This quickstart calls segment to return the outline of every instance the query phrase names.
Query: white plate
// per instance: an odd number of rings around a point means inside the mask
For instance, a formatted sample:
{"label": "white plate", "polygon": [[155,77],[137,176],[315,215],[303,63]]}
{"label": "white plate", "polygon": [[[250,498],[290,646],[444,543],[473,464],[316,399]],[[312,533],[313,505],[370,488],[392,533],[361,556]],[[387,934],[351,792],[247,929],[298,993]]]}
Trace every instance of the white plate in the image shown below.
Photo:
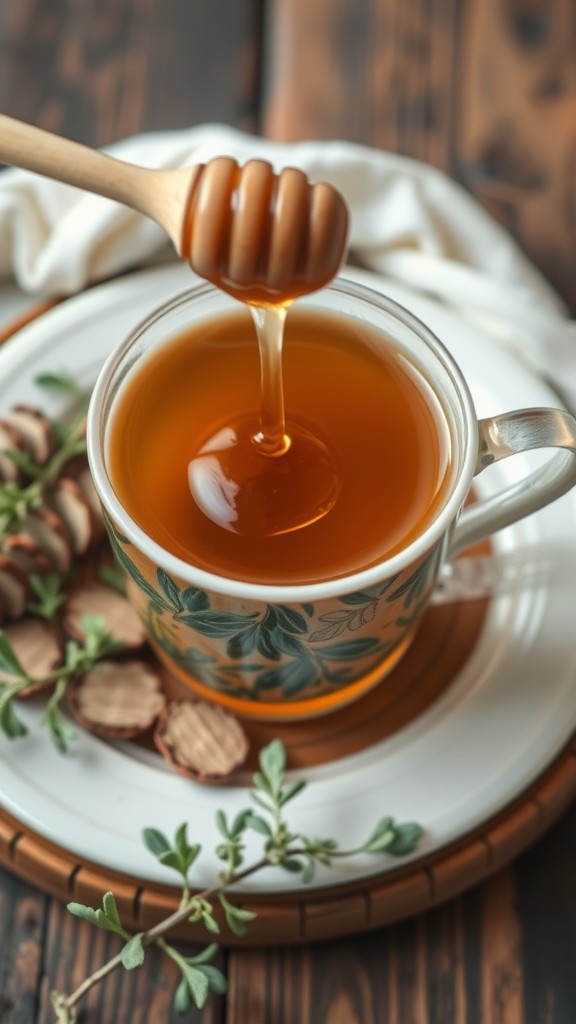
{"label": "white plate", "polygon": [[[415,856],[437,850],[480,825],[523,791],[543,771],[567,741],[576,726],[576,640],[572,613],[576,594],[576,499],[573,493],[494,538],[497,549],[515,556],[527,569],[527,583],[492,601],[480,641],[451,687],[426,713],[396,735],[364,752],[306,772],[309,786],[296,802],[290,818],[295,828],[307,834],[336,837],[344,846],[356,845],[383,814],[420,822],[426,831]],[[66,757],[57,754],[38,724],[43,704],[26,702],[20,713],[31,729],[29,736],[16,742],[0,737],[0,805],[40,834],[76,854],[116,870],[150,880],[171,883],[171,873],[158,865],[141,844],[141,828],[152,825],[171,834],[183,820],[190,822],[190,833],[205,844],[193,881],[204,886],[220,867],[212,851],[217,841],[213,812],[219,807],[231,814],[247,804],[245,785],[203,788],[172,773],[160,758],[129,745],[111,745],[83,732]],[[35,373],[64,368],[89,385],[112,347],[159,302],[191,284],[190,270],[182,266],[168,266],[122,278],[67,301],[21,331],[0,350],[0,415],[16,400],[42,404],[53,415],[59,411],[33,383]],[[469,381],[479,416],[530,405],[561,405],[554,393],[517,360],[440,305],[361,272],[353,277],[381,288],[426,321],[453,353]],[[397,859],[372,856],[343,863],[318,876],[315,887],[354,880],[398,867]],[[478,490],[487,495],[523,475],[543,458],[540,452],[502,462],[479,477]],[[275,868],[244,884],[246,891],[269,892],[299,888],[298,878]]]}

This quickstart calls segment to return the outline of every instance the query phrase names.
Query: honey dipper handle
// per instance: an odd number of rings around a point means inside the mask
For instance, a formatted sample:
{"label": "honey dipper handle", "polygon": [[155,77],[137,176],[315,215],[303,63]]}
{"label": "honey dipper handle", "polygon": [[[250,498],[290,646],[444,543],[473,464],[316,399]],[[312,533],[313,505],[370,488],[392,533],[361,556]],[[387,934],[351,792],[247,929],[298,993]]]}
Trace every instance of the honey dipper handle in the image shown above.
{"label": "honey dipper handle", "polygon": [[199,169],[187,168],[166,171],[145,169],[125,162],[4,115],[0,114],[0,162],[20,167],[120,202],[151,217],[166,229],[179,253],[183,220],[190,191]]}

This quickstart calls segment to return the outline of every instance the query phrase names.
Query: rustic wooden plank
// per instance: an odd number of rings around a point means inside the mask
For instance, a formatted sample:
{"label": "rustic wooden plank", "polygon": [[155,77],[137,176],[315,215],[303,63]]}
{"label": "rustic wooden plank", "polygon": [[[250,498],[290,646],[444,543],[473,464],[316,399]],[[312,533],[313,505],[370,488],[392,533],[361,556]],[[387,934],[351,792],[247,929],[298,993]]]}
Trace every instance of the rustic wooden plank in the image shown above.
{"label": "rustic wooden plank", "polygon": [[281,141],[305,138],[346,138],[425,160],[455,176],[517,237],[521,245],[576,311],[576,287],[573,271],[576,258],[575,204],[576,200],[576,89],[573,82],[576,53],[576,8],[571,0],[415,0],[410,4],[394,0],[270,0],[263,121],[265,133]]}
{"label": "rustic wooden plank", "polygon": [[139,131],[180,127],[208,120],[227,122],[253,131],[257,127],[258,113],[262,0],[224,0],[208,4],[200,0],[104,0],[100,4],[81,0],[71,5],[61,0],[4,0],[0,7],[0,110],[80,141],[99,146]]}
{"label": "rustic wooden plank", "polygon": [[[130,972],[120,969],[91,991],[82,1004],[82,1024],[119,1024],[125,1020],[133,1024],[174,1024],[181,1019],[174,1011],[172,1005],[173,994],[180,978],[179,970],[171,959],[155,947],[147,951],[144,968]],[[50,902],[44,957],[38,1024],[53,1024],[53,1012],[50,1005],[50,992],[54,989],[70,993],[87,977],[118,952],[122,944],[118,936],[102,931],[71,915],[63,905],[54,900]],[[224,1010],[223,999],[212,996],[205,1011],[191,1010],[186,1019],[196,1024],[220,1024]],[[177,947],[187,955],[192,955],[199,947],[181,946]],[[215,962],[223,969],[225,958],[221,955]],[[32,1018],[22,1018],[22,1024],[31,1024]]]}
{"label": "rustic wooden plank", "polygon": [[456,167],[471,190],[509,229],[576,310],[576,289],[573,271],[576,255],[576,230],[574,225],[576,130],[576,90],[574,86],[574,67],[576,55],[576,8],[571,0],[468,0],[464,5],[458,49],[458,123],[455,135]]}
{"label": "rustic wooden plank", "polygon": [[0,869],[0,1021],[4,1024],[30,1024],[35,1020],[43,951],[43,933],[48,899],[7,872]]}

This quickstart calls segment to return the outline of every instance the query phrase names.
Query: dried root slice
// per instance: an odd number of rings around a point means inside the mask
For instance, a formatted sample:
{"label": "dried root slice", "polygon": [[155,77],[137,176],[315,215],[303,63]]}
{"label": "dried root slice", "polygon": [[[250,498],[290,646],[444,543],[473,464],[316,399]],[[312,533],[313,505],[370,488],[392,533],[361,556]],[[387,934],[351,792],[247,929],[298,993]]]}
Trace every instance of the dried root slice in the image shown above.
{"label": "dried root slice", "polygon": [[20,435],[27,451],[36,465],[41,466],[45,465],[55,450],[55,439],[51,425],[42,412],[34,407],[22,404],[14,406],[6,416],[6,420]]}
{"label": "dried root slice", "polygon": [[50,508],[54,511],[66,528],[75,555],[83,555],[101,534],[101,523],[96,517],[84,493],[77,482],[72,479],[62,478],[55,485],[48,499]]}
{"label": "dried root slice", "polygon": [[[24,669],[31,676],[38,678],[44,677],[62,664],[63,656],[62,645],[58,634],[52,626],[42,620],[30,617],[6,627],[4,632]],[[54,681],[33,684],[20,692],[17,697],[24,698],[53,687]],[[13,676],[0,671],[0,683],[14,680]]]}
{"label": "dried root slice", "polygon": [[75,482],[91,511],[93,518],[92,523],[93,539],[97,540],[104,532],[105,528],[102,507],[95,488],[90,471],[88,467],[86,457],[82,455],[75,458],[64,466],[60,482],[65,480]]}
{"label": "dried root slice", "polygon": [[248,739],[239,721],[218,705],[202,701],[187,701],[170,704],[160,717],[157,724],[154,737],[156,745],[166,759],[176,771],[199,782],[217,784],[226,780],[245,762],[249,748]]}
{"label": "dried root slice", "polygon": [[8,457],[5,453],[8,449],[24,450],[24,442],[19,432],[15,429],[13,425],[5,420],[0,420],[0,482],[16,482],[21,479],[21,474],[20,470],[14,461]]}
{"label": "dried root slice", "polygon": [[72,563],[72,547],[65,529],[59,517],[45,505],[26,516],[21,525],[18,533],[7,538],[4,544],[4,551],[16,558],[27,572],[56,572],[64,575],[70,568]]}
{"label": "dried root slice", "polygon": [[68,635],[80,642],[85,638],[81,623],[82,616],[86,615],[102,617],[114,640],[122,642],[125,650],[135,650],[144,644],[146,637],[143,626],[131,605],[119,592],[104,584],[94,583],[80,586],[71,592],[65,607],[63,626]]}
{"label": "dried root slice", "polygon": [[73,711],[78,722],[89,731],[109,738],[130,739],[150,728],[166,705],[159,676],[145,662],[117,662],[103,660],[97,669],[87,673],[74,684],[70,694]]}
{"label": "dried root slice", "polygon": [[0,597],[6,618],[15,620],[20,618],[25,613],[26,605],[32,593],[26,571],[12,558],[0,553]]}
{"label": "dried root slice", "polygon": [[8,537],[4,543],[3,550],[14,562],[18,564],[26,575],[49,573],[52,569],[52,564],[36,542],[26,535],[19,533]]}

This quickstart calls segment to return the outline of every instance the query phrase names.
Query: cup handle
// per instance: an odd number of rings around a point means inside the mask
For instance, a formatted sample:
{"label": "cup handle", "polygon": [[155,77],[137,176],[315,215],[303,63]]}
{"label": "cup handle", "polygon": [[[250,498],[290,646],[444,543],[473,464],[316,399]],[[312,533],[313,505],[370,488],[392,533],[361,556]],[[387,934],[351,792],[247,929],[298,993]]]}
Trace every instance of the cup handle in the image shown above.
{"label": "cup handle", "polygon": [[555,409],[522,409],[478,421],[479,443],[475,476],[494,463],[511,455],[536,448],[558,447],[565,450],[558,453],[543,466],[503,491],[492,497],[474,504],[463,510],[457,523],[448,546],[447,558],[452,558],[466,548],[543,507],[568,491],[576,482],[576,419],[569,413]]}

